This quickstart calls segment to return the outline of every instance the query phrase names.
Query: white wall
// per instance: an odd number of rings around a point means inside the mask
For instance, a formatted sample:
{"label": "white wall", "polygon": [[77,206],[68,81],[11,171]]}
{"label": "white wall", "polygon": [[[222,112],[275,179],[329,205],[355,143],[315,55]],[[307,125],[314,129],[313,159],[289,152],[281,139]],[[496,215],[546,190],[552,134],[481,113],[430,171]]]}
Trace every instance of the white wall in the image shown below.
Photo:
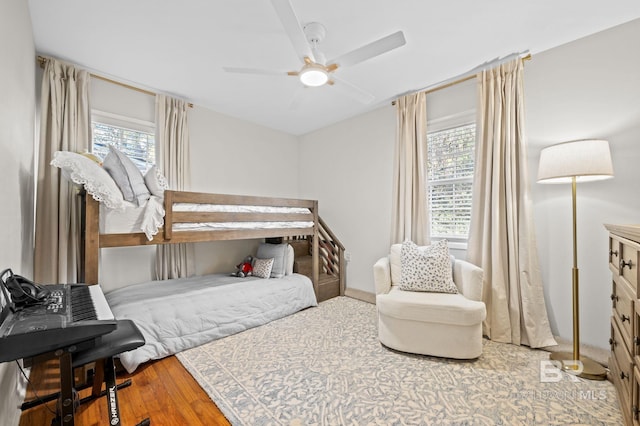
{"label": "white wall", "polygon": [[[189,126],[191,142],[192,187],[194,191],[217,193],[296,198],[299,196],[297,173],[298,149],[297,138],[293,136],[221,114],[195,105],[189,116]],[[197,274],[217,272],[232,272],[237,264],[248,254],[255,254],[258,240],[228,241],[196,244],[195,262]]]}
{"label": "white wall", "polygon": [[[27,2],[20,0],[3,0],[0,4],[0,55],[3,59],[3,65],[0,69],[0,151],[0,169],[2,173],[2,185],[0,185],[0,197],[2,204],[0,211],[0,269],[10,267],[17,273],[27,276],[33,276],[33,238],[34,156],[35,76],[34,68],[35,52],[31,24]],[[0,363],[0,425],[15,425],[19,423],[20,411],[18,407],[24,397],[24,385],[19,378],[19,373],[15,363]]]}
{"label": "white wall", "polygon": [[395,108],[390,105],[304,136],[300,138],[300,166],[299,179],[302,197],[319,200],[319,214],[344,245],[351,256],[351,260],[347,265],[347,279],[348,287],[366,291],[373,291],[371,267],[376,260],[384,255],[390,245],[391,196],[395,130]]}
{"label": "white wall", "polygon": [[640,19],[632,22],[536,55],[525,66],[525,84],[530,168],[538,242],[548,310],[553,331],[570,339],[572,330],[571,270],[572,266],[571,185],[544,185],[535,183],[540,150],[545,146],[565,141],[590,138],[606,139],[610,142],[615,178],[607,181],[579,184],[577,189],[578,223],[578,265],[580,272],[580,341],[604,348],[608,346],[611,309],[611,274],[607,265],[608,245],[604,223],[640,223],[640,194],[637,189],[640,176],[640,53],[637,43],[640,38]]}
{"label": "white wall", "polygon": [[[640,20],[621,26],[536,55],[525,66],[526,114],[533,203],[541,265],[552,329],[555,334],[572,339],[571,292],[570,187],[535,184],[540,149],[548,144],[586,137],[607,138],[611,143],[616,179],[579,186],[579,248],[581,275],[582,342],[606,348],[609,334],[610,294],[610,276],[607,265],[607,236],[602,223],[638,223],[640,196],[636,188],[640,175],[640,148],[637,144],[640,134],[640,51],[636,48],[640,36]],[[348,286],[373,293],[372,264],[388,250],[390,220],[393,147],[395,132],[395,111],[390,105],[377,110],[300,137],[301,163],[300,186],[302,196],[319,199],[321,213],[352,254],[352,261],[348,266]],[[468,105],[473,82],[429,94],[427,101],[429,119],[435,118]]]}

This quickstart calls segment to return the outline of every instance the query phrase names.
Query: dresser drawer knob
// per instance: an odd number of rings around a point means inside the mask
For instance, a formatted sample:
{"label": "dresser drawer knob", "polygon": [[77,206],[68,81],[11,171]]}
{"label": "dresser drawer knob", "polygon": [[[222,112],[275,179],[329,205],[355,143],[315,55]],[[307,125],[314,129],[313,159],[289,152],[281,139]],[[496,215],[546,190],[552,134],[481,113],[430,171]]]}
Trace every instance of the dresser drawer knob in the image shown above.
{"label": "dresser drawer knob", "polygon": [[609,255],[612,256],[616,256],[616,257],[618,256],[618,252],[619,251],[610,249],[609,251]]}
{"label": "dresser drawer knob", "polygon": [[629,260],[627,263],[625,260],[621,260],[620,263],[620,269],[625,269],[623,268],[627,267],[630,269],[631,269],[633,265],[632,260]]}
{"label": "dresser drawer knob", "polygon": [[623,314],[620,315],[621,322],[629,321],[630,323],[630,317]]}
{"label": "dresser drawer knob", "polygon": [[636,346],[640,345],[640,337],[636,336],[634,336],[633,339],[633,341]]}
{"label": "dresser drawer knob", "polygon": [[609,343],[612,348],[614,348],[617,344],[617,343],[613,337],[609,338]]}
{"label": "dresser drawer knob", "polygon": [[620,374],[620,378],[623,379],[627,379],[629,378],[629,374],[622,372]]}
{"label": "dresser drawer knob", "polygon": [[619,296],[615,295],[616,294],[611,294],[611,297],[610,295],[611,300],[617,302],[619,300]]}

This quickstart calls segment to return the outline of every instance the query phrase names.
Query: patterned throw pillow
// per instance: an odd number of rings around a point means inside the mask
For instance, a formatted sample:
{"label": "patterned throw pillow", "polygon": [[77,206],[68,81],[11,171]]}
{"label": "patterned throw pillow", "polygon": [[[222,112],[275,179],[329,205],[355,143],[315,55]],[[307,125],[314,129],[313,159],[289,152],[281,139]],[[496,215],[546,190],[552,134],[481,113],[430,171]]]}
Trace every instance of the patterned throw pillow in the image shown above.
{"label": "patterned throw pillow", "polygon": [[402,244],[401,253],[401,276],[400,289],[410,291],[436,292],[445,293],[458,293],[457,288],[452,278],[452,268],[447,241],[443,240],[426,247],[419,247],[411,241],[406,241]]}
{"label": "patterned throw pillow", "polygon": [[269,278],[270,276],[274,261],[274,258],[264,259],[254,258],[253,268],[252,272],[254,276],[262,278]]}

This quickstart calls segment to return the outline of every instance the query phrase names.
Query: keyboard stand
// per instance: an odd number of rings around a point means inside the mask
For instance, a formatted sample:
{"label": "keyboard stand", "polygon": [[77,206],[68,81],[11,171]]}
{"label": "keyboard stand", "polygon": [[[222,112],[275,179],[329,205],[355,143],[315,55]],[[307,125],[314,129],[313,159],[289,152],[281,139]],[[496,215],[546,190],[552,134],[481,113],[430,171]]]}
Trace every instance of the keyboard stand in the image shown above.
{"label": "keyboard stand", "polygon": [[[61,387],[58,408],[58,416],[52,421],[52,425],[59,426],[74,426],[74,418],[76,406],[83,402],[93,400],[101,396],[106,395],[109,418],[109,424],[115,426],[121,425],[120,419],[115,372],[113,357],[118,354],[137,348],[145,343],[144,337],[132,321],[128,320],[118,320],[116,329],[112,332],[97,338],[95,346],[78,350],[73,346],[55,351],[55,355],[60,359],[60,379]],[[96,371],[91,395],[78,402],[75,396],[73,369],[91,362],[96,362]],[[148,418],[140,422],[138,426],[151,425]],[[101,393],[101,386],[104,381],[106,385],[105,391]]]}

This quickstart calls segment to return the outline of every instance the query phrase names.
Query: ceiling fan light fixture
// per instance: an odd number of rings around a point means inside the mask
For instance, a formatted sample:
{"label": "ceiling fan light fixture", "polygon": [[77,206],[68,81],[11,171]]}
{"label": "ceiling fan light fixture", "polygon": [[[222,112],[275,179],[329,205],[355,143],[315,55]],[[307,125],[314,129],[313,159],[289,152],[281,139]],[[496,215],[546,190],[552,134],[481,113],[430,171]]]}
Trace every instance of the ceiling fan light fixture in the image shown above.
{"label": "ceiling fan light fixture", "polygon": [[327,71],[321,66],[317,64],[308,64],[303,68],[299,74],[300,81],[306,86],[312,87],[316,87],[324,85],[328,82],[329,78]]}

